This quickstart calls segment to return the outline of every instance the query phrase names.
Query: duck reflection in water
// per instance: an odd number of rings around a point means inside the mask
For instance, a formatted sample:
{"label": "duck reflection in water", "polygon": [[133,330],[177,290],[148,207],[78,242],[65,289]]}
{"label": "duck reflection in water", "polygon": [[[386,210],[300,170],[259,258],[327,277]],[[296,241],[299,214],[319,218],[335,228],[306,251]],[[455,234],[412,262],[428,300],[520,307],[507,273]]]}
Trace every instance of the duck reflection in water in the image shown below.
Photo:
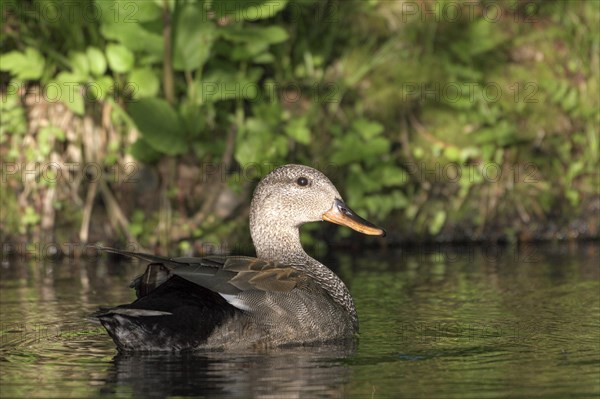
{"label": "duck reflection in water", "polygon": [[145,273],[132,282],[139,299],[130,304],[100,310],[93,315],[106,329],[120,350],[124,352],[159,351],[221,350],[306,345],[328,342],[352,342],[358,331],[358,318],[353,300],[345,284],[331,270],[308,255],[301,246],[299,228],[302,224],[323,220],[346,226],[365,234],[383,236],[386,232],[357,215],[345,204],[336,188],[324,174],[312,168],[299,165],[286,165],[275,170],[263,178],[254,192],[250,213],[250,230],[257,257],[232,256],[228,257],[209,256],[201,258],[168,258],[107,248],[105,250],[150,261]]}
{"label": "duck reflection in water", "polygon": [[113,396],[117,392],[130,392],[135,397],[154,397],[191,396],[200,395],[212,398],[284,398],[311,397],[336,398],[345,397],[351,377],[350,368],[344,359],[351,355],[355,349],[339,345],[322,345],[318,347],[277,348],[269,350],[268,354],[252,352],[238,353],[226,352],[144,353],[119,353],[113,360],[113,365],[108,371],[105,384],[101,391],[103,395]]}

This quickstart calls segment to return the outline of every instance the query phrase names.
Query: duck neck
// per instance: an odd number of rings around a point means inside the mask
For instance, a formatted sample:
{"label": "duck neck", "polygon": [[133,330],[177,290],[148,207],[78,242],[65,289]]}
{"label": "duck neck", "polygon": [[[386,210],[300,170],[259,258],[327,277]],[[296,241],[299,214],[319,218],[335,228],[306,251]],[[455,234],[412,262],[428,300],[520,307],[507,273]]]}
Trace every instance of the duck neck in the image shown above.
{"label": "duck neck", "polygon": [[311,259],[301,246],[299,230],[296,226],[284,229],[278,229],[272,230],[251,224],[251,235],[256,251],[257,257],[262,259],[279,262],[302,261],[302,260]]}
{"label": "duck neck", "polygon": [[[326,290],[333,300],[346,309],[350,316],[354,329],[358,331],[358,320],[355,307],[351,296],[347,288],[340,278],[328,268],[308,255],[301,246],[300,235],[298,227],[291,227],[283,228],[277,224],[272,225],[264,222],[265,218],[260,219],[263,223],[257,224],[251,213],[250,224],[251,234],[258,258],[290,265],[302,265],[301,270],[309,275],[322,287]],[[279,228],[265,228],[265,226],[276,226]]]}

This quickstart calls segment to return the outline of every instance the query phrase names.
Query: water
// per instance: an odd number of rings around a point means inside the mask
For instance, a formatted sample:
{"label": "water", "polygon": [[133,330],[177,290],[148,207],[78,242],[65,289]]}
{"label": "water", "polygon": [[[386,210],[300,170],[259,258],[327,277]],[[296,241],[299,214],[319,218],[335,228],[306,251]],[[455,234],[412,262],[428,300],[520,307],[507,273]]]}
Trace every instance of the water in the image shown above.
{"label": "water", "polygon": [[325,255],[320,258],[335,269],[349,285],[358,307],[362,331],[357,348],[322,347],[274,350],[266,353],[228,353],[210,352],[181,355],[118,355],[112,342],[102,328],[84,319],[99,306],[125,303],[134,299],[127,282],[143,270],[143,263],[114,264],[105,259],[98,261],[5,261],[0,275],[0,397],[43,398],[95,397],[306,398],[598,398],[600,392],[600,245],[593,244],[529,246],[517,251],[514,247],[441,247],[348,254]]}

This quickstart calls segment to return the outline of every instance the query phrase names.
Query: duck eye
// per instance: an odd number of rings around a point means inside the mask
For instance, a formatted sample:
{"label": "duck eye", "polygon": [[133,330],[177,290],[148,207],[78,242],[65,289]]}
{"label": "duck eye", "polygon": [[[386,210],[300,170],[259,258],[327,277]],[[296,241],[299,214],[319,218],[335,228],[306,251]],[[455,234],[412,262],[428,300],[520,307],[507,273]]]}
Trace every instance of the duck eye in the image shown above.
{"label": "duck eye", "polygon": [[305,177],[301,177],[297,179],[297,184],[300,186],[307,186],[309,182],[309,180]]}

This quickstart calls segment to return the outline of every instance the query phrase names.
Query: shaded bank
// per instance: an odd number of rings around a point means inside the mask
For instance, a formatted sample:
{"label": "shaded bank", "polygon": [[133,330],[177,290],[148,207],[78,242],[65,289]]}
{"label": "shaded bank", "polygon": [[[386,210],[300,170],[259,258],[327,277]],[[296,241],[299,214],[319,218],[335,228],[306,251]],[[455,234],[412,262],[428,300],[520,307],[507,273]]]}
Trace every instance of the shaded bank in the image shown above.
{"label": "shaded bank", "polygon": [[[44,18],[37,2],[8,3],[2,10],[0,155],[2,159],[0,231],[3,243],[14,246],[97,242],[173,252],[205,253],[210,246],[248,246],[247,210],[254,183],[278,165],[295,161],[318,168],[328,175],[357,212],[388,228],[388,243],[440,241],[516,241],[598,239],[600,196],[598,192],[599,67],[597,30],[600,19],[600,3],[587,1],[519,2],[431,2],[357,1],[350,7],[339,1],[282,2],[262,9],[258,18],[240,3],[228,10],[194,1],[169,8],[154,2],[140,2],[134,18],[125,20],[118,3],[86,1],[97,12],[92,19],[60,20],[79,12],[71,2],[56,2],[61,11],[55,19]],[[350,241],[341,229],[306,226],[305,243]]]}

